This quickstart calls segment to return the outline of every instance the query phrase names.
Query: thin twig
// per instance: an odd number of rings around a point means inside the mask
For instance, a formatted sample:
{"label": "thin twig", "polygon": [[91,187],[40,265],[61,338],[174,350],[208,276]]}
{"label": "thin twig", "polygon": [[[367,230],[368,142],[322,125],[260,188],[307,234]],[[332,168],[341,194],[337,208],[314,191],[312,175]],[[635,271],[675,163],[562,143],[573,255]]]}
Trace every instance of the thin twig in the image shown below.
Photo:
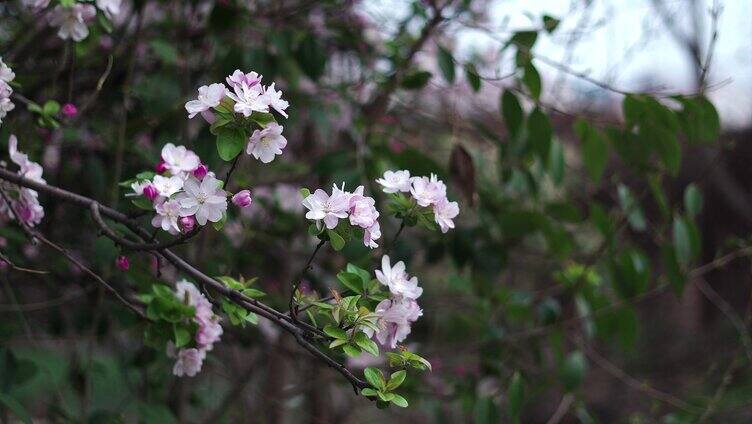
{"label": "thin twig", "polygon": [[297,306],[295,300],[295,295],[299,288],[300,281],[310,267],[313,260],[318,252],[323,246],[327,241],[322,239],[317,245],[312,253],[309,257],[305,265],[298,273],[292,283],[292,291],[290,295],[289,304],[289,314],[291,318],[295,321],[297,321]]}
{"label": "thin twig", "polygon": [[118,299],[122,303],[140,317],[146,319],[144,312],[138,307],[134,305],[126,299],[108,283],[104,279],[84,265],[64,248],[49,240],[37,232],[35,236],[45,244],[62,254],[67,260],[75,265],[84,272],[93,278]]}

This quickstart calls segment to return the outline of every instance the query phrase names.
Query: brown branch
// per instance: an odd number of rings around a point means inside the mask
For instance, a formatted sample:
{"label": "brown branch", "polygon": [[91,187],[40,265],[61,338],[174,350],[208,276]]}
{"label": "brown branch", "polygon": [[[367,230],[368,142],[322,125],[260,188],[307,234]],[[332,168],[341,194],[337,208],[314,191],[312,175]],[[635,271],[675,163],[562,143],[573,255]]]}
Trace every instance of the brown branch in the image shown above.
{"label": "brown branch", "polygon": [[[293,322],[291,317],[265,304],[227,287],[215,279],[207,275],[188,263],[170,250],[165,248],[154,252],[172,264],[175,268],[226,297],[232,302],[248,310],[268,319],[295,337],[299,344],[313,355],[321,360],[344,376],[356,389],[366,387],[366,383],[353,375],[347,368],[330,357],[313,345],[308,339],[317,339],[330,340],[320,329],[303,322]],[[145,240],[150,238],[150,234],[135,221],[119,211],[99,204],[96,200],[50,185],[26,179],[0,166],[0,180],[6,180],[37,191],[89,210],[93,216],[101,218],[106,217],[127,227],[138,237]],[[104,234],[117,242],[125,241],[129,244],[135,243],[117,235],[105,225],[100,227]]]}

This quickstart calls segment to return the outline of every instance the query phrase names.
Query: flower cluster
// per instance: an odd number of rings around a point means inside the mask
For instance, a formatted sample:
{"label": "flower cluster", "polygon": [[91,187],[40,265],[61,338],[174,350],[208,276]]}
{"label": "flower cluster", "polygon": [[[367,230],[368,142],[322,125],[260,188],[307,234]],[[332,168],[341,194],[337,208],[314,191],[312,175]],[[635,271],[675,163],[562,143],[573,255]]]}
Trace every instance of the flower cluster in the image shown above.
{"label": "flower cluster", "polygon": [[307,209],[306,218],[315,221],[318,228],[323,224],[329,230],[336,228],[340,219],[348,218],[351,225],[364,229],[363,243],[368,247],[373,248],[379,247],[376,242],[381,236],[380,226],[378,222],[379,213],[375,207],[375,200],[363,194],[364,190],[363,186],[359,186],[354,192],[344,191],[344,183],[341,189],[334,184],[331,195],[327,194],[324,190],[318,189],[303,200],[302,204]]}
{"label": "flower cluster", "polygon": [[[222,220],[227,210],[229,194],[223,188],[223,182],[219,180],[202,164],[198,155],[185,147],[167,143],[161,151],[161,159],[156,168],[157,173],[139,174],[140,178],[130,183],[133,192],[130,196],[142,196],[148,201],[147,206],[154,209],[156,213],[151,222],[153,226],[174,235],[191,232],[197,224],[202,226],[210,222],[216,223]],[[251,204],[250,191],[242,190],[233,197],[233,202],[240,207],[246,207]]]}
{"label": "flower cluster", "polygon": [[[58,27],[57,35],[64,40],[71,39],[77,42],[81,41],[88,37],[89,33],[88,25],[94,18],[97,12],[97,8],[110,20],[120,13],[121,0],[96,0],[96,7],[88,3],[74,3],[70,5],[66,5],[60,4],[54,7],[49,16],[50,25]],[[23,3],[34,12],[40,12],[48,7],[50,2],[49,0],[23,0]]]}
{"label": "flower cluster", "polygon": [[219,341],[223,331],[219,318],[212,310],[212,305],[206,297],[190,282],[184,280],[176,283],[176,296],[182,301],[195,308],[195,315],[193,320],[198,327],[194,337],[195,347],[182,348],[174,353],[174,345],[168,345],[168,356],[177,358],[173,368],[173,374],[179,377],[185,376],[193,377],[200,371],[207,352],[213,350],[213,344]]}
{"label": "flower cluster", "polygon": [[[44,215],[44,210],[38,200],[38,193],[34,190],[5,182],[0,186],[3,192],[3,196],[0,200],[0,213],[10,219],[17,218],[26,225],[32,227],[40,223]],[[12,162],[19,166],[18,174],[27,179],[42,183],[47,183],[42,177],[43,169],[41,165],[28,159],[28,156],[17,149],[17,139],[15,135],[9,136],[9,155]]]}
{"label": "flower cluster", "polygon": [[[382,345],[394,348],[410,334],[412,324],[422,315],[422,311],[415,300],[422,295],[423,289],[419,287],[417,277],[410,278],[405,270],[405,264],[401,261],[391,266],[389,256],[385,255],[382,259],[382,269],[375,271],[377,279],[381,284],[388,287],[391,297],[380,302],[376,307],[375,312],[378,317],[378,324],[380,329],[376,334],[376,338]],[[373,335],[367,333],[369,337]]]}
{"label": "flower cluster", "polygon": [[447,191],[446,185],[433,174],[428,177],[423,176],[419,177],[411,177],[409,170],[402,170],[398,171],[386,171],[383,177],[375,181],[382,186],[385,193],[410,193],[418,206],[426,208],[432,208],[434,219],[444,234],[456,226],[453,221],[459,213],[459,207],[457,202],[450,202],[447,197],[446,191]]}
{"label": "flower cluster", "polygon": [[2,123],[2,119],[15,107],[10,98],[13,91],[12,86],[11,88],[10,83],[15,77],[15,73],[3,62],[0,56],[0,124]]}
{"label": "flower cluster", "polygon": [[[229,88],[222,82],[201,86],[198,90],[198,95],[196,100],[189,101],[184,105],[190,119],[199,114],[210,124],[217,122],[219,113],[223,120],[218,123],[225,124],[234,119],[233,113],[241,115],[245,118],[250,118],[254,113],[261,114],[269,114],[272,109],[287,119],[287,110],[289,103],[281,98],[282,92],[275,89],[275,82],[265,87],[261,83],[263,77],[255,72],[245,73],[236,69],[232,74],[225,78]],[[246,152],[250,155],[264,163],[269,163],[278,155],[282,154],[282,150],[287,144],[287,139],[282,135],[283,127],[272,120],[268,122],[264,122],[261,129],[255,129],[247,141]]]}

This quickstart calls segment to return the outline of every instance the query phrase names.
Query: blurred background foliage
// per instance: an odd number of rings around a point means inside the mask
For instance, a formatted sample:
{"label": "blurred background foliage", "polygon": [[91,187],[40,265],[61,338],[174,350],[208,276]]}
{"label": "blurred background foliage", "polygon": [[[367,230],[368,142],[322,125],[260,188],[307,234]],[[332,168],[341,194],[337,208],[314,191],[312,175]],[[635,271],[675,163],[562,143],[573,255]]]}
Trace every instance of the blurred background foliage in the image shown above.
{"label": "blurred background foliage", "polygon": [[[725,126],[709,96],[735,73],[715,75],[711,66],[720,33],[737,29],[719,24],[721,5],[697,0],[633,2],[651,11],[659,33],[680,33],[669,47],[686,53],[692,82],[664,87],[650,81],[628,89],[580,69],[569,51],[596,26],[583,18],[608,1],[571,1],[561,14],[525,14],[525,1],[503,2],[503,20],[497,2],[481,0],[431,0],[399,3],[400,14],[383,13],[394,2],[333,1],[176,1],[132,0],[112,22],[100,18],[82,43],[62,42],[44,20],[16,0],[0,3],[0,53],[17,74],[18,93],[44,110],[19,106],[2,123],[0,139],[16,134],[31,157],[42,161],[48,182],[133,213],[117,183],[155,165],[161,148],[167,141],[190,146],[211,169],[224,169],[208,126],[186,118],[183,106],[200,85],[221,80],[235,69],[258,71],[280,88],[291,105],[284,129],[290,143],[281,158],[262,168],[250,160],[241,161],[234,182],[253,191],[255,206],[231,218],[221,232],[206,231],[179,251],[209,274],[255,276],[273,306],[285,308],[291,279],[315,244],[303,215],[297,188],[364,184],[383,209],[385,199],[373,182],[387,169],[409,169],[413,175],[439,174],[462,207],[457,229],[445,235],[408,228],[392,251],[426,288],[420,303],[425,313],[408,340],[412,349],[431,361],[433,372],[411,376],[404,385],[411,404],[407,409],[378,410],[262,318],[258,327],[228,328],[199,377],[185,380],[171,376],[171,360],[143,345],[143,324],[55,252],[27,242],[18,228],[4,224],[2,252],[17,265],[49,271],[45,275],[23,273],[5,266],[0,307],[0,399],[7,419],[33,416],[55,422],[530,422],[748,422],[752,417],[749,263],[752,207],[749,187],[750,119]],[[94,231],[87,213],[42,197],[47,214],[39,230],[66,247],[123,292],[134,293],[158,281],[174,282],[178,276],[167,266],[158,278],[152,255],[132,255],[128,273],[116,269],[117,247]],[[372,270],[377,264],[360,243],[349,243],[343,251],[319,255],[308,285],[323,297],[338,285],[335,275],[348,261]],[[462,28],[484,33],[497,42],[478,51],[467,48]],[[400,222],[381,211],[385,243],[394,237]],[[57,112],[53,104],[76,103],[80,114],[68,119]],[[540,43],[564,45],[564,58],[549,58]],[[360,359],[348,363],[355,368],[371,365]],[[614,56],[633,54],[615,47]],[[596,24],[609,27],[608,15]]]}

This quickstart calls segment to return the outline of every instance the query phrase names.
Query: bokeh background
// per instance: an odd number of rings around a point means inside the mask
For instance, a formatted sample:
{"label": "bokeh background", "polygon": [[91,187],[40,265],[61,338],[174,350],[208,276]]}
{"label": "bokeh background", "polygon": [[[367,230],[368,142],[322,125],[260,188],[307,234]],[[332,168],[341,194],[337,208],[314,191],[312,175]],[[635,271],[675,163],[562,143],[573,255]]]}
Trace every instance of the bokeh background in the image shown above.
{"label": "bokeh background", "polygon": [[[198,1],[125,0],[111,26],[94,20],[88,38],[78,43],[60,40],[44,15],[20,1],[0,2],[0,55],[17,72],[18,93],[40,105],[49,100],[78,105],[78,116],[58,119],[59,127],[44,124],[20,102],[0,127],[0,140],[16,133],[31,156],[44,164],[46,181],[127,211],[133,209],[116,183],[153,167],[165,142],[186,144],[213,168],[223,169],[207,124],[187,119],[183,106],[201,85],[221,80],[235,69],[255,70],[284,91],[291,117],[283,123],[289,143],[283,156],[268,167],[241,161],[234,181],[251,189],[255,205],[232,218],[220,232],[206,231],[179,251],[209,274],[257,277],[271,304],[284,309],[291,280],[317,242],[307,235],[298,189],[363,184],[385,205],[372,180],[388,169],[408,169],[419,176],[434,172],[448,182],[450,197],[461,204],[457,229],[445,235],[408,227],[392,251],[421,280],[423,317],[415,324],[407,345],[432,362],[433,372],[411,376],[404,387],[410,408],[379,410],[263,318],[257,327],[228,328],[199,376],[187,380],[171,376],[171,360],[143,345],[143,326],[87,276],[51,250],[30,244],[11,222],[0,227],[2,252],[16,264],[47,271],[45,275],[22,273],[6,265],[0,275],[0,379],[4,393],[18,400],[39,422],[374,422],[604,422],[749,422],[752,418],[751,344],[749,340],[750,270],[747,246],[752,228],[752,2],[731,0],[381,1],[234,0]],[[600,128],[624,126],[622,102],[627,94],[645,92],[670,103],[669,95],[702,93],[716,106],[722,126],[717,138],[701,144],[681,140],[681,167],[674,176],[635,166],[613,151],[600,181],[590,181],[574,124],[580,119]],[[47,215],[39,230],[62,245],[122,291],[133,294],[156,280],[154,259],[148,254],[132,255],[128,273],[116,269],[117,246],[97,234],[86,212],[42,197]],[[697,252],[680,288],[666,282],[668,265],[661,260],[661,249],[690,184],[701,192],[705,204],[695,219]],[[518,155],[499,104],[503,92],[515,92],[527,112],[537,104],[552,128],[546,157]],[[325,297],[347,261],[374,268],[366,249],[351,242],[343,252],[324,251],[317,259],[305,287]],[[531,98],[507,42],[521,30],[539,33],[531,53],[543,87],[539,98]],[[387,241],[394,236],[400,222],[384,213],[380,222]],[[347,360],[352,369],[379,364],[365,357]],[[165,265],[159,279],[172,283],[181,276]],[[622,279],[638,286],[627,297],[617,286]],[[447,19],[431,24],[437,10]],[[631,195],[638,207],[624,207]]]}

